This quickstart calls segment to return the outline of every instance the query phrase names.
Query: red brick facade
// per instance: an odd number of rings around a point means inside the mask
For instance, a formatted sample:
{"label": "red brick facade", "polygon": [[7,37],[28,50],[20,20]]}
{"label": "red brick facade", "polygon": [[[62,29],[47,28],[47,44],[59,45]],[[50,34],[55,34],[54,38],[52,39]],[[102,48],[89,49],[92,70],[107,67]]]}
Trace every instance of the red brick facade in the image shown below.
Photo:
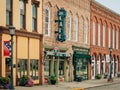
{"label": "red brick facade", "polygon": [[[113,70],[114,68],[113,73],[114,75],[112,76],[116,76],[119,71],[120,73],[120,15],[118,15],[118,14],[114,12],[94,1],[92,1],[91,4],[91,16],[90,27],[91,25],[90,29],[91,33],[90,31],[90,49],[91,59],[94,61],[91,61],[93,65],[93,66],[91,64],[91,79],[93,74],[93,76],[94,76],[99,73],[101,74],[108,73],[109,73],[109,69],[108,71],[109,65],[106,56],[110,54],[109,47],[112,46],[113,50],[112,49],[113,63]],[[105,26],[105,32],[103,29]],[[92,70],[93,67],[96,68]],[[97,69],[100,68],[99,70]],[[93,24],[94,22],[94,26]],[[104,40],[105,38],[105,42]],[[101,30],[98,30],[99,29]],[[94,77],[93,78],[94,80]]]}

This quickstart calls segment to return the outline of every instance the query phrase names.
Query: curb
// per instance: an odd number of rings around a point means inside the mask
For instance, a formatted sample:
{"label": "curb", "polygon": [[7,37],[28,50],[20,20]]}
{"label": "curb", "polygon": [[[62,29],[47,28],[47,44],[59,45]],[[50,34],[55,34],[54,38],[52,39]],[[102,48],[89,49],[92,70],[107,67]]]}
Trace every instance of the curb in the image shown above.
{"label": "curb", "polygon": [[109,84],[98,85],[98,86],[86,87],[85,89],[95,88],[95,87],[108,86],[113,84],[117,84],[120,83],[120,80],[119,82],[115,82],[113,81],[112,83],[108,82]]}
{"label": "curb", "polygon": [[86,90],[83,88],[72,88],[74,89],[70,89],[73,90]]}

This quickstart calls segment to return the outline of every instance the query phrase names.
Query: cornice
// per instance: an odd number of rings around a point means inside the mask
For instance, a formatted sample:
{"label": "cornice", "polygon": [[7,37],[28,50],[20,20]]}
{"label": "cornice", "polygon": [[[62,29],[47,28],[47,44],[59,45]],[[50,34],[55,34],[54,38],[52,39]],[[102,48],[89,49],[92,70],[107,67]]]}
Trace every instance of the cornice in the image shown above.
{"label": "cornice", "polygon": [[[38,32],[29,32],[21,30],[15,30],[15,34],[16,36],[20,36],[32,38],[41,39],[43,38],[43,35],[41,34],[36,33]],[[9,34],[9,31],[7,27],[0,26],[0,34],[4,33],[5,34]]]}

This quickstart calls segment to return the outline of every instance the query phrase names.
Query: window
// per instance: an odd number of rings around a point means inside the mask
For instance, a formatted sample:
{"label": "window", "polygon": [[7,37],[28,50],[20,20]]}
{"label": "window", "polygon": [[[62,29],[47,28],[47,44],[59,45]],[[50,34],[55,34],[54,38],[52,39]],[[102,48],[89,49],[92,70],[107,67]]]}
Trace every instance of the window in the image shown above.
{"label": "window", "polygon": [[114,48],[115,38],[114,34],[115,36],[115,30],[111,31],[113,32],[112,35],[112,48]]}
{"label": "window", "polygon": [[39,64],[38,66],[38,60],[34,59],[35,60],[31,59],[30,62],[30,77],[31,75],[32,79],[37,80],[38,78],[38,73],[39,75],[38,68]]}
{"label": "window", "polygon": [[100,46],[101,42],[100,44],[101,33],[101,29],[100,31],[101,27],[100,29],[100,24],[98,24],[98,46]]}
{"label": "window", "polygon": [[79,18],[75,17],[74,22],[74,40],[77,41],[78,39],[78,19]]}
{"label": "window", "polygon": [[45,12],[46,16],[45,17],[45,35],[48,35],[49,37],[50,33],[50,12],[49,7],[46,7]]}
{"label": "window", "polygon": [[97,23],[93,22],[93,33],[92,31],[93,37],[92,36],[93,39],[93,45],[95,45],[96,41],[96,24]]}
{"label": "window", "polygon": [[108,28],[108,46],[110,49],[111,45],[111,30],[112,29]]}
{"label": "window", "polygon": [[25,2],[26,1],[22,0],[20,2],[20,28],[23,29],[24,28],[25,30]]}
{"label": "window", "polygon": [[33,4],[32,7],[32,29],[34,32],[37,28],[37,9],[35,4]]}
{"label": "window", "polygon": [[59,75],[64,75],[64,61],[60,61],[59,64]]}
{"label": "window", "polygon": [[118,31],[116,31],[116,49],[118,49]]}
{"label": "window", "polygon": [[86,20],[84,23],[84,43],[87,44],[88,42],[88,22]]}
{"label": "window", "polygon": [[6,25],[12,25],[12,0],[6,0]]}
{"label": "window", "polygon": [[68,34],[67,39],[70,40],[71,38],[71,16],[72,15],[68,14]]}
{"label": "window", "polygon": [[106,33],[106,27],[107,26],[103,25],[103,47],[105,47],[106,43],[105,45],[106,41],[106,37],[105,39],[106,35],[105,37]]}
{"label": "window", "polygon": [[20,78],[24,75],[27,75],[28,72],[27,67],[27,60],[25,59],[19,59],[18,62],[18,78]]}

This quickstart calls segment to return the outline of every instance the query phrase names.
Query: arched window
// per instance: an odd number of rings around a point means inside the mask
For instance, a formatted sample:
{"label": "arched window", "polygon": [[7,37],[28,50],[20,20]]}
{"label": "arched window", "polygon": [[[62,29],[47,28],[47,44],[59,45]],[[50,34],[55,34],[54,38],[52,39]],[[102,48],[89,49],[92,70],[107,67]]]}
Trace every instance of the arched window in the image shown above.
{"label": "arched window", "polygon": [[84,43],[87,44],[88,42],[88,22],[86,21],[84,21]]}
{"label": "arched window", "polygon": [[93,30],[92,35],[93,33],[92,37],[93,35],[92,39],[93,37],[93,45],[95,45],[96,41],[96,24],[97,23],[93,22]]}
{"label": "arched window", "polygon": [[78,19],[79,18],[75,17],[74,22],[74,40],[77,41],[78,39]]}
{"label": "arched window", "polygon": [[67,39],[70,40],[71,38],[71,15],[72,14],[68,13],[68,20],[67,29],[68,27],[67,34],[68,32]]}
{"label": "arched window", "polygon": [[45,12],[45,35],[49,36],[50,34],[50,11],[49,7],[46,7]]}
{"label": "arched window", "polygon": [[103,25],[103,47],[107,46],[106,45],[106,25]]}
{"label": "arched window", "polygon": [[98,46],[100,46],[101,42],[100,44],[101,34],[101,27],[100,29],[101,25],[102,24],[98,23]]}

